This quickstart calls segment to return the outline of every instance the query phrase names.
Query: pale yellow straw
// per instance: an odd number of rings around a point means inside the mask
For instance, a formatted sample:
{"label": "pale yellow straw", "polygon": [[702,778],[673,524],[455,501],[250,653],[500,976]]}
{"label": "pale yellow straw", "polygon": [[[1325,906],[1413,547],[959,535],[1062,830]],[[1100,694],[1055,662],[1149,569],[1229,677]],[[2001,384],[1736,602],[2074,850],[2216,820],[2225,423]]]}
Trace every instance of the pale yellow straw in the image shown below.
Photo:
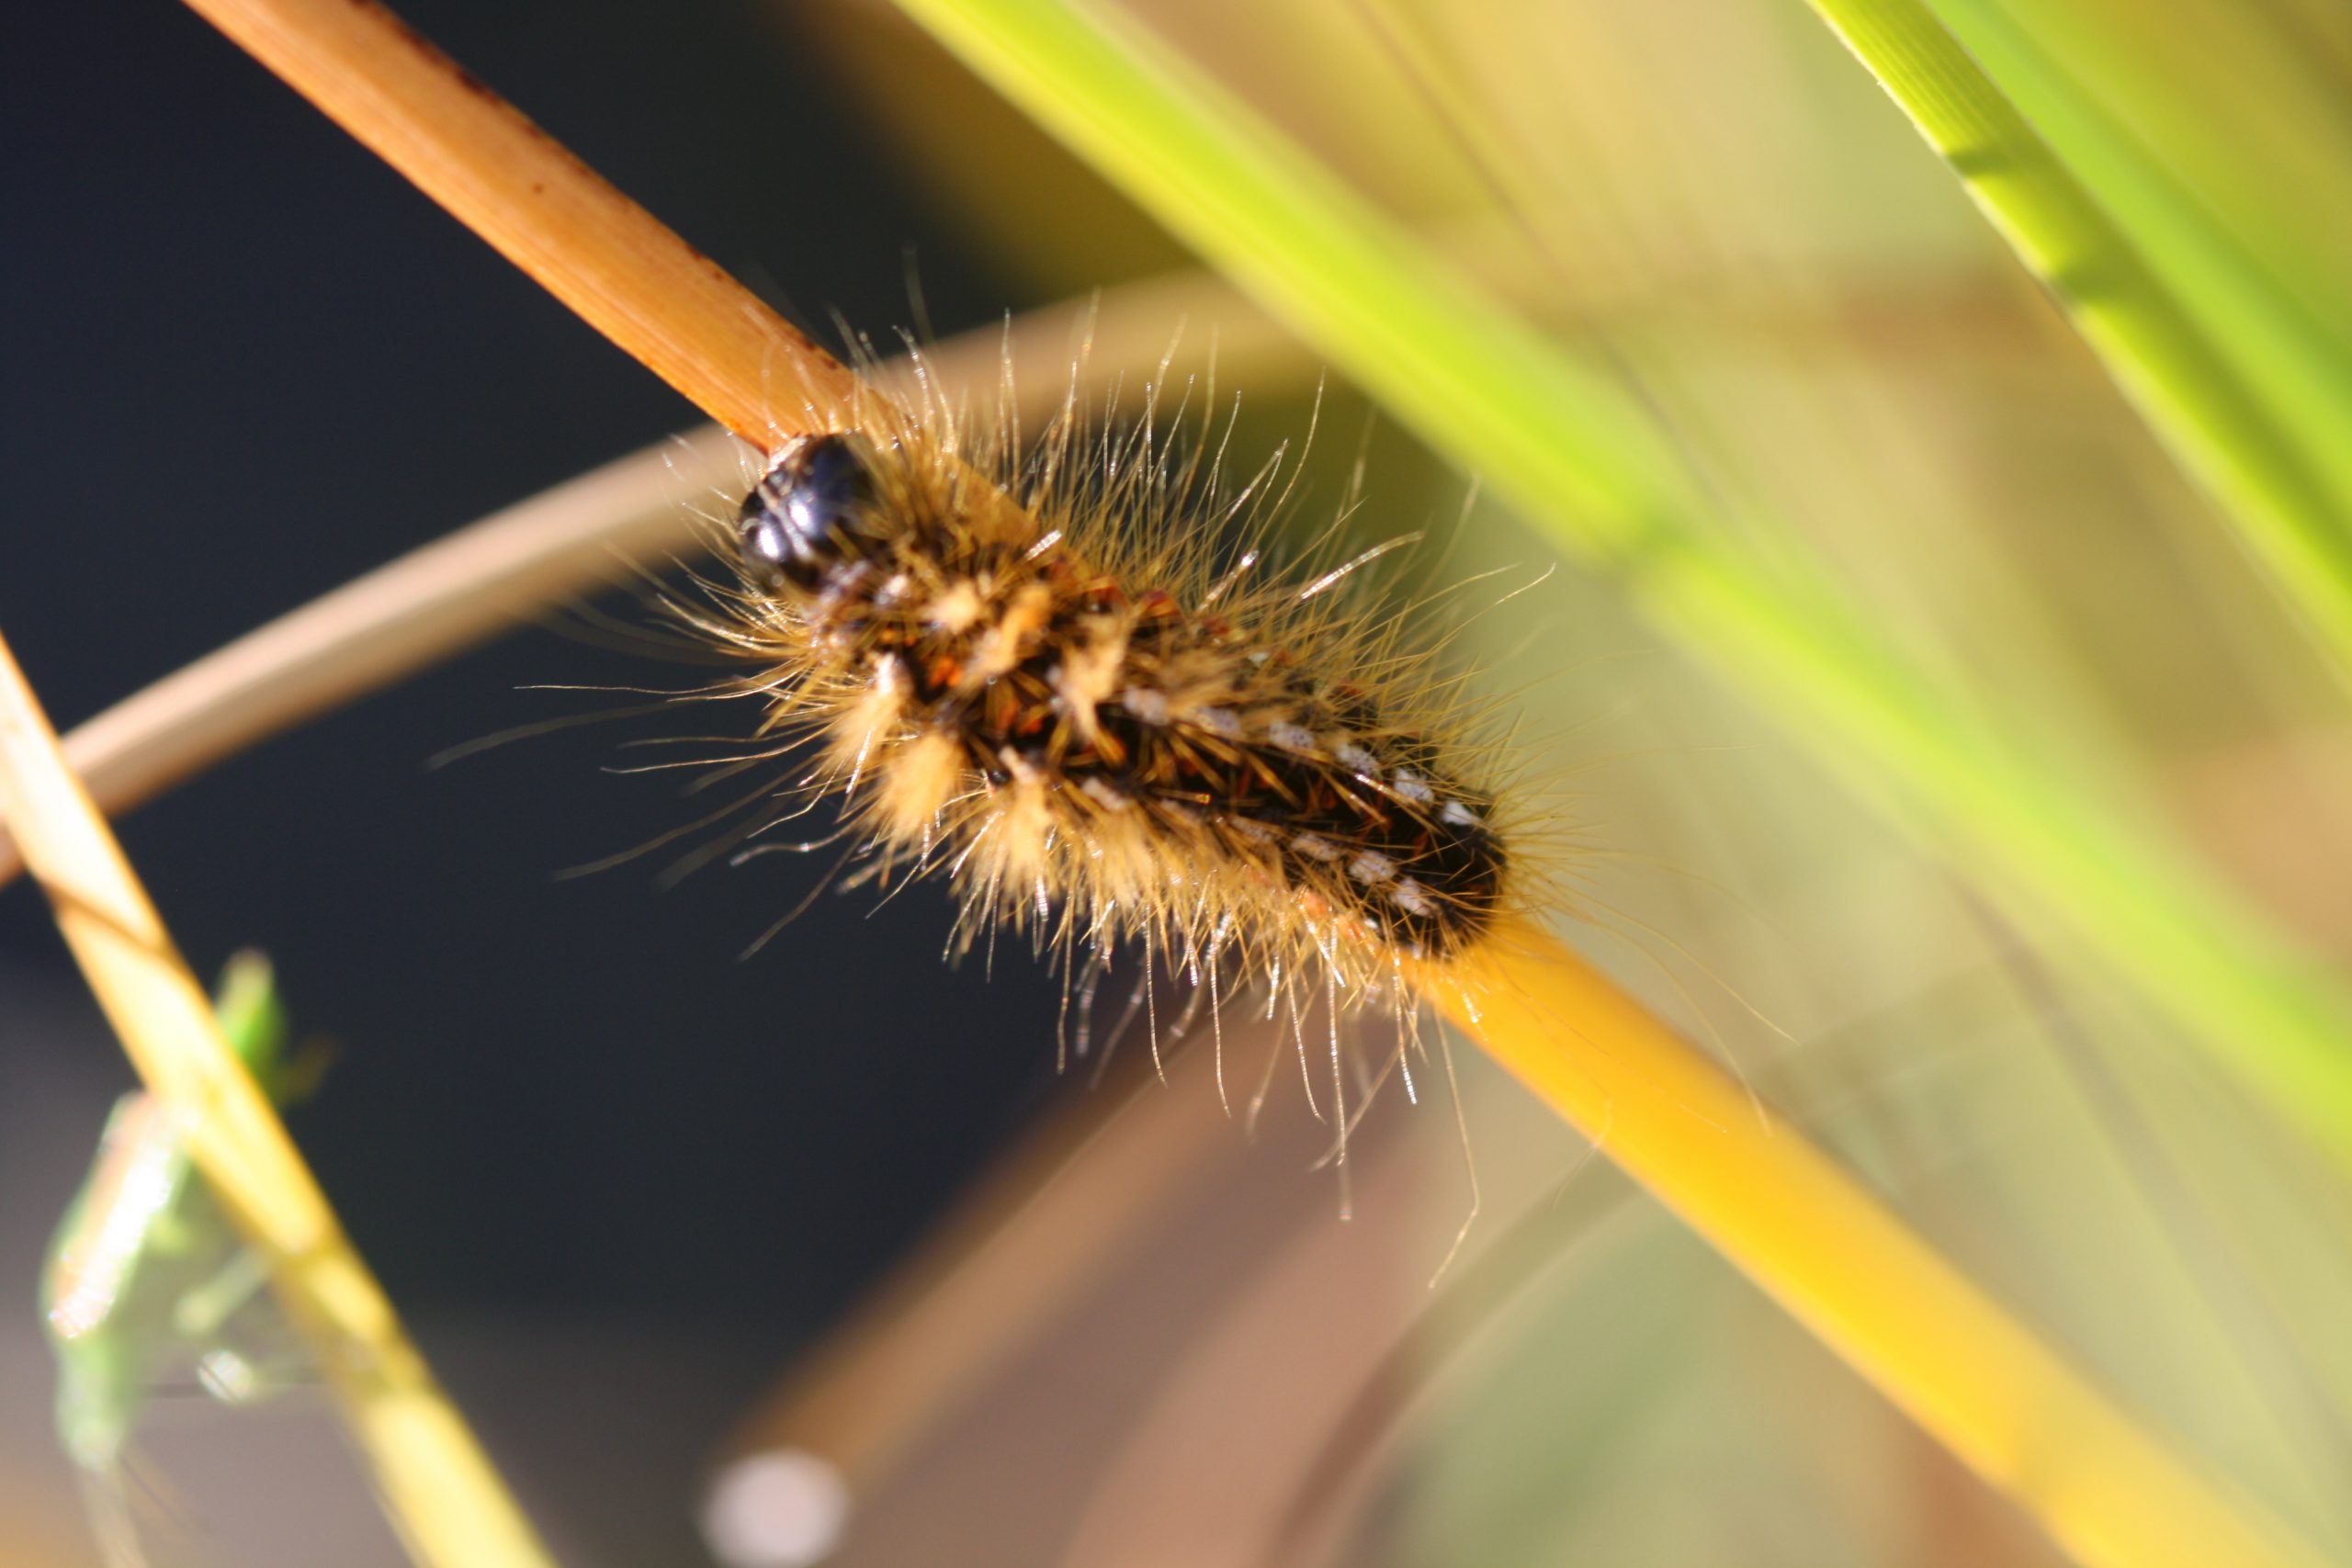
{"label": "pale yellow straw", "polygon": [[413,1346],[263,1094],[232,1053],[209,1003],[111,833],[66,763],[59,741],[3,637],[0,641],[0,809],[95,993],[147,1087],[182,1120],[191,1153],[238,1228],[268,1262],[273,1284],[311,1346],[371,1468],[384,1505],[415,1561],[431,1568],[551,1568],[552,1561]]}

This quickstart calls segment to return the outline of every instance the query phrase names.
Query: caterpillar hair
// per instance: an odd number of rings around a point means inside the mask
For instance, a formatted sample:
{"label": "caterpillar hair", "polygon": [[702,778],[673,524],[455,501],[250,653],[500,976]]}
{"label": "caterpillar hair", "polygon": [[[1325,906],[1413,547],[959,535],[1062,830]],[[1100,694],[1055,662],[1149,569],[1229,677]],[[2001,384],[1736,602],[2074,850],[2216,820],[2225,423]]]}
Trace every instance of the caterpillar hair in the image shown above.
{"label": "caterpillar hair", "polygon": [[1342,558],[1327,540],[1283,570],[1272,540],[1291,497],[1276,484],[1283,457],[1238,485],[1225,474],[1225,440],[1174,434],[1151,406],[1129,424],[1082,415],[1076,385],[1039,438],[1023,443],[1009,393],[983,415],[948,401],[916,358],[904,399],[876,391],[842,428],[781,440],[722,528],[732,577],[671,608],[748,671],[700,694],[747,697],[763,705],[755,745],[728,768],[799,759],[728,843],[742,843],[835,800],[853,882],[939,874],[961,896],[954,952],[1010,929],[1056,956],[1086,998],[1114,950],[1139,949],[1145,972],[1182,975],[1216,1005],[1253,986],[1301,1014],[1320,1004],[1335,1017],[1379,998],[1406,1014],[1403,963],[1461,953],[1493,925],[1520,882],[1485,724],[1443,660],[1430,604],[1383,609],[1365,568],[1406,539]]}

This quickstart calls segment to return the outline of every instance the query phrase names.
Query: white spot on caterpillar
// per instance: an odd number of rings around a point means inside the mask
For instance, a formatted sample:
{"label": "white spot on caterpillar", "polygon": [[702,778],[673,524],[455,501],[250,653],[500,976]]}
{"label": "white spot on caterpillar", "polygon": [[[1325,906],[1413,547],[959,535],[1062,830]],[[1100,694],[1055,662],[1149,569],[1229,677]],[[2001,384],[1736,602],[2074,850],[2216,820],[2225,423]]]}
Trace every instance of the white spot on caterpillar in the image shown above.
{"label": "white spot on caterpillar", "polygon": [[1113,625],[1090,629],[1065,649],[1050,678],[1058,701],[1083,738],[1091,742],[1100,734],[1096,708],[1110,700],[1123,676],[1127,646],[1124,627]]}
{"label": "white spot on caterpillar", "polygon": [[1441,820],[1452,826],[1474,829],[1484,828],[1483,820],[1477,813],[1460,802],[1448,800],[1439,813]]}
{"label": "white spot on caterpillar", "polygon": [[1354,880],[1375,886],[1393,878],[1396,869],[1396,863],[1391,857],[1374,851],[1365,851],[1358,854],[1348,865],[1348,874]]}
{"label": "white spot on caterpillar", "polygon": [[1315,739],[1311,731],[1300,725],[1288,721],[1279,721],[1268,726],[1267,736],[1271,742],[1286,750],[1301,752],[1311,752],[1316,750]]}
{"label": "white spot on caterpillar", "polygon": [[1157,726],[1167,724],[1169,716],[1169,705],[1165,694],[1152,688],[1131,686],[1121,692],[1118,702],[1129,714],[1145,723]]}
{"label": "white spot on caterpillar", "polygon": [[1338,860],[1342,852],[1340,848],[1322,837],[1307,833],[1297,833],[1290,840],[1293,849],[1312,859],[1328,863]]}
{"label": "white spot on caterpillar", "polygon": [[1433,918],[1437,911],[1428,889],[1416,880],[1408,877],[1398,881],[1389,892],[1390,900],[1414,916]]}
{"label": "white spot on caterpillar", "polygon": [[1200,727],[1221,738],[1236,739],[1242,738],[1243,730],[1240,721],[1231,710],[1223,707],[1209,706],[1196,709],[1193,716]]}
{"label": "white spot on caterpillar", "polygon": [[1419,805],[1428,805],[1435,799],[1435,793],[1420,775],[1409,769],[1399,768],[1393,771],[1390,775],[1391,791],[1398,796]]}
{"label": "white spot on caterpillar", "polygon": [[1108,810],[1122,811],[1131,808],[1135,803],[1133,795],[1122,787],[1099,774],[1089,774],[1080,781],[1080,788],[1085,795]]}
{"label": "white spot on caterpillar", "polygon": [[1035,648],[1050,620],[1054,596],[1045,585],[1032,582],[1015,592],[998,615],[992,627],[977,640],[966,681],[974,686],[1002,676],[1016,668]]}
{"label": "white spot on caterpillar", "polygon": [[985,607],[985,600],[977,585],[968,580],[954,583],[932,602],[927,618],[932,626],[952,634],[967,630],[979,620]]}
{"label": "white spot on caterpillar", "polygon": [[1038,765],[1012,746],[999,748],[997,755],[1006,771],[1017,783],[1027,784],[1045,782],[1047,775]]}
{"label": "white spot on caterpillar", "polygon": [[1358,742],[1347,741],[1334,748],[1334,754],[1340,763],[1362,776],[1377,777],[1378,761],[1370,750]]}

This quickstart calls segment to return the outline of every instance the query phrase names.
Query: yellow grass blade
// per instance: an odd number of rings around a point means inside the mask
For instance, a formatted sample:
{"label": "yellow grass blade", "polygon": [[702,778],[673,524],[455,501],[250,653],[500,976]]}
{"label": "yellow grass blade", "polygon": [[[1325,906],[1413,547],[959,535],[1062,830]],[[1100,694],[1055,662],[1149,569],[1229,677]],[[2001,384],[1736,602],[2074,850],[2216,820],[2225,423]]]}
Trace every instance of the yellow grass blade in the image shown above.
{"label": "yellow grass blade", "polygon": [[372,1468],[385,1505],[415,1560],[430,1568],[552,1568],[552,1561],[416,1350],[257,1085],[234,1057],[209,1003],[113,838],[66,763],[57,738],[3,638],[0,642],[0,806],[30,869],[49,895],[63,934],[148,1089],[186,1122],[190,1152],[243,1235],[270,1264],[274,1285],[312,1348]]}
{"label": "yellow grass blade", "polygon": [[2080,1561],[2104,1568],[2147,1568],[2150,1564],[2317,1565],[2316,1553],[2201,1479],[1963,1276],[1819,1148],[1764,1108],[1725,1071],[1544,931],[1519,922],[1453,968],[1421,976],[1423,990],[1499,1062],[1960,1458],[2018,1501]]}

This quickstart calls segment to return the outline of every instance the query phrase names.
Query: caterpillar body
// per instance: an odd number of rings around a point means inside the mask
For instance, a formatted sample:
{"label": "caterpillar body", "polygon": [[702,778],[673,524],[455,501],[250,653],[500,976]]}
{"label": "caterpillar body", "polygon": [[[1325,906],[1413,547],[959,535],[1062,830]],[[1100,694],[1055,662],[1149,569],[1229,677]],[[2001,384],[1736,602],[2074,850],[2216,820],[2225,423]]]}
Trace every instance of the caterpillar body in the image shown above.
{"label": "caterpillar body", "polygon": [[1003,925],[1097,963],[1126,942],[1209,988],[1270,981],[1299,1008],[1328,998],[1335,1014],[1378,996],[1402,998],[1395,972],[1406,958],[1450,958],[1479,941],[1503,907],[1514,872],[1463,705],[1408,615],[1371,609],[1351,561],[1300,581],[1261,570],[1261,549],[1213,542],[1217,525],[1261,503],[1260,483],[1220,497],[1214,464],[1177,457],[1147,429],[1074,457],[1069,425],[1029,453],[940,437],[937,417],[784,439],[728,522],[737,582],[712,588],[695,620],[755,671],[730,688],[768,705],[761,733],[777,756],[809,746],[819,760],[790,793],[843,800],[866,876],[944,872],[963,895],[962,946]]}

